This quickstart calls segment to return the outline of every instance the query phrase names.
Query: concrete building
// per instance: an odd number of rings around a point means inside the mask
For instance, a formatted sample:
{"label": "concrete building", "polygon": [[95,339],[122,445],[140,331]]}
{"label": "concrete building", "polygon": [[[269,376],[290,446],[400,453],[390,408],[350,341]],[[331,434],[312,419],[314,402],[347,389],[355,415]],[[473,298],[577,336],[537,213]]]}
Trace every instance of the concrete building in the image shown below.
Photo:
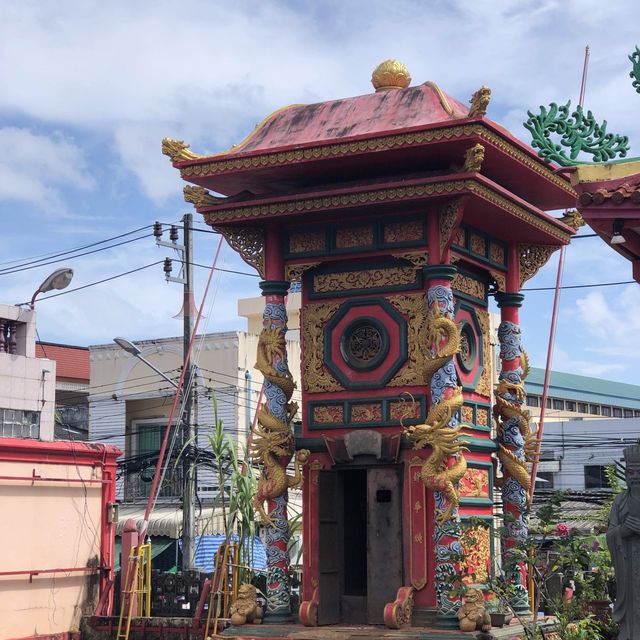
{"label": "concrete building", "polygon": [[0,438],[24,438],[46,440],[54,440],[54,419],[56,364],[55,360],[37,357],[36,346],[35,311],[21,307],[2,304],[0,308]]}

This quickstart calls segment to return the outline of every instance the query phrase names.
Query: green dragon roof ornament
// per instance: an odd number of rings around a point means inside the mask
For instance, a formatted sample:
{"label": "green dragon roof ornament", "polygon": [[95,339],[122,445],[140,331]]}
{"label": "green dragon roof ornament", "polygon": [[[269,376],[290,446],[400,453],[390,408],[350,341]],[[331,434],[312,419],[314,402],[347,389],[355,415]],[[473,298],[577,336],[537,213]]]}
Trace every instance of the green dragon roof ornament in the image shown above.
{"label": "green dragon roof ornament", "polygon": [[[523,125],[531,134],[533,147],[539,149],[538,155],[546,161],[554,161],[563,166],[571,166],[590,163],[577,160],[579,152],[591,154],[594,162],[603,162],[612,161],[617,157],[625,159],[630,148],[628,137],[607,132],[607,124],[606,120],[599,124],[591,111],[584,111],[580,105],[571,112],[571,101],[563,105],[551,103],[548,109],[541,105],[539,114],[527,112],[529,118]],[[632,69],[629,75],[633,80],[632,84],[636,92],[640,93],[640,47],[636,46],[635,51],[628,57],[632,64]],[[551,135],[560,136],[559,143],[553,140]]]}

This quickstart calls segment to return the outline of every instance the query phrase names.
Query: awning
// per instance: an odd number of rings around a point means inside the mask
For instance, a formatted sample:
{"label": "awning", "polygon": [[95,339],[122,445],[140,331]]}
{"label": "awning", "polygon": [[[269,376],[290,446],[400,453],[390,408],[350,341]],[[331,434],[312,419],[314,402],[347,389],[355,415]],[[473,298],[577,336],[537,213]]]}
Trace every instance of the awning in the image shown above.
{"label": "awning", "polygon": [[[176,539],[181,537],[182,529],[182,510],[180,505],[159,505],[152,511],[147,532],[148,536],[164,536]],[[195,528],[196,535],[219,535],[224,534],[224,522],[221,508],[206,507],[200,510],[196,509],[196,517]],[[116,535],[121,536],[123,532],[126,521],[131,518],[135,523],[139,531],[143,521],[146,506],[141,504],[120,504],[118,522],[116,528]]]}
{"label": "awning", "polygon": [[[175,539],[151,539],[151,555],[153,559],[175,543]],[[115,540],[114,555],[114,570],[115,572],[119,571],[120,567],[121,541],[121,537],[117,536]]]}
{"label": "awning", "polygon": [[[226,539],[224,535],[204,535],[196,537],[195,548],[195,566],[202,571],[209,572],[213,571],[213,562],[215,554],[220,546]],[[251,565],[254,570],[266,570],[267,562],[265,549],[260,537],[255,537],[253,543],[252,556],[251,560],[247,560]],[[237,535],[230,536],[231,542],[237,542]],[[182,541],[179,541],[181,546]]]}

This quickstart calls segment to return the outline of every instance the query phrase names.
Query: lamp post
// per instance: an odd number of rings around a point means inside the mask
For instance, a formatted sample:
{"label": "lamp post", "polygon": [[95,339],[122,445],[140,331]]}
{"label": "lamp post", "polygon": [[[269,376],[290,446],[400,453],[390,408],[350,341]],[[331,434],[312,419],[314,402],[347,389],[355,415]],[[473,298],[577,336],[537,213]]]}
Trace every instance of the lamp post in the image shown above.
{"label": "lamp post", "polygon": [[[188,458],[185,456],[183,467],[183,533],[182,537],[183,543],[183,569],[190,570],[194,568],[195,556],[195,521],[194,514],[195,492],[195,480],[191,471]],[[121,337],[115,337],[114,342],[125,351],[143,362],[177,390],[179,385],[149,361],[143,357],[140,349],[130,341]],[[185,444],[191,441],[191,431],[189,427],[191,419],[191,411],[192,393],[183,393],[183,413]],[[187,384],[189,379],[185,377]]]}
{"label": "lamp post", "polygon": [[36,296],[40,293],[45,293],[52,290],[60,290],[66,288],[70,283],[73,277],[73,270],[70,268],[61,268],[50,274],[42,283],[34,293],[29,304],[32,310],[34,308]]}

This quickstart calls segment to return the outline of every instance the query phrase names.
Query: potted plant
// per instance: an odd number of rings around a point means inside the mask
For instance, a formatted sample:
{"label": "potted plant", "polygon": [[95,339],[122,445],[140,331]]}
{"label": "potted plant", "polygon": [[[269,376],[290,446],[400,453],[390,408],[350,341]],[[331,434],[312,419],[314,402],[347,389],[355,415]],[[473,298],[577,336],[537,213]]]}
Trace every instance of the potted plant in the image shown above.
{"label": "potted plant", "polygon": [[513,618],[513,614],[505,604],[499,599],[495,593],[491,592],[485,602],[485,609],[490,615],[492,627],[496,627],[500,628],[509,624]]}

